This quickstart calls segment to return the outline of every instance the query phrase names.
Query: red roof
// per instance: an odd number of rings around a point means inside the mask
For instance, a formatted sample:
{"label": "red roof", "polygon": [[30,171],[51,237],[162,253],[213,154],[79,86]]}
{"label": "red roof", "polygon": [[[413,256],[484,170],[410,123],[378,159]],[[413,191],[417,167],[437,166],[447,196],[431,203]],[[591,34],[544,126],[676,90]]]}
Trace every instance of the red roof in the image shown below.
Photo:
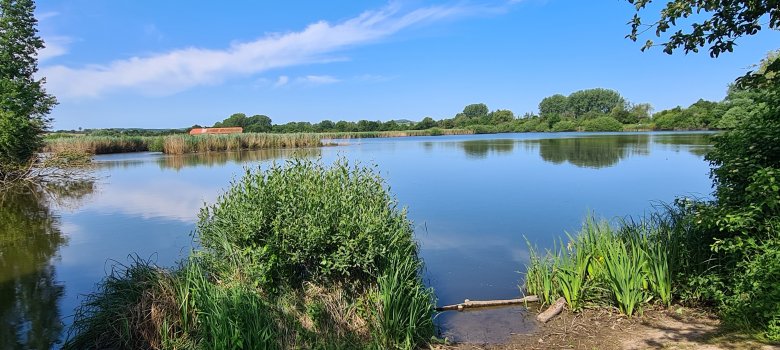
{"label": "red roof", "polygon": [[227,127],[225,128],[196,128],[192,129],[189,133],[190,135],[211,134],[225,134],[242,133],[244,128],[238,127]]}

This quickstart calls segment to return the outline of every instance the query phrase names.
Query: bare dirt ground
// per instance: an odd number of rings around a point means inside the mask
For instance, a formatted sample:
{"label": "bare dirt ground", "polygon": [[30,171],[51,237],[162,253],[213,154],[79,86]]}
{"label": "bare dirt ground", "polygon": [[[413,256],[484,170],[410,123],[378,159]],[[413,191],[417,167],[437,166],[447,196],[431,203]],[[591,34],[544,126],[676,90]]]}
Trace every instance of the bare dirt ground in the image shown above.
{"label": "bare dirt ground", "polygon": [[433,348],[439,350],[471,350],[475,349],[496,350],[523,349],[602,349],[606,350],[619,349],[678,349],[693,350],[780,349],[779,345],[764,344],[743,336],[723,331],[717,318],[700,310],[677,307],[667,310],[646,310],[643,316],[629,319],[616,313],[603,310],[586,310],[575,315],[566,311],[548,323],[537,327],[535,331],[525,334],[514,334],[503,344],[480,344],[466,343],[440,346]]}

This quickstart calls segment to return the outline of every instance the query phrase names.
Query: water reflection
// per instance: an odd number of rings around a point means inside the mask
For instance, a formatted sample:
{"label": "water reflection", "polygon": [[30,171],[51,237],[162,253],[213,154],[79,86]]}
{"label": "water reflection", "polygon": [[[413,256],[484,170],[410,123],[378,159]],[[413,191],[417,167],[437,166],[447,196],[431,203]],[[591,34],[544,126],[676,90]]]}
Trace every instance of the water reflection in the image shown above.
{"label": "water reflection", "polygon": [[60,312],[60,301],[64,292],[64,284],[57,280],[54,264],[59,250],[67,241],[60,230],[60,219],[52,210],[53,201],[67,205],[71,199],[79,200],[93,191],[92,183],[71,183],[58,186],[13,188],[0,193],[0,316],[0,349],[49,349],[58,343],[63,328]]}
{"label": "water reflection", "polygon": [[463,149],[466,155],[471,158],[484,158],[491,154],[510,154],[514,149],[516,141],[508,139],[498,139],[496,140],[477,140],[460,142],[460,145]]}
{"label": "water reflection", "polygon": [[420,143],[426,152],[432,152],[437,146],[450,149],[454,148],[462,150],[468,159],[482,159],[486,158],[490,155],[504,155],[511,154],[514,150],[517,140],[509,139],[481,139],[479,140],[473,140],[450,142],[433,142],[429,141]]}
{"label": "water reflection", "polygon": [[226,152],[197,153],[180,155],[161,155],[157,153],[140,153],[124,155],[98,156],[95,162],[102,168],[109,169],[139,167],[154,161],[161,169],[170,169],[179,170],[190,167],[219,167],[228,164],[239,164],[286,158],[295,156],[308,158],[321,156],[322,148],[303,148],[301,149],[278,149]]}
{"label": "water reflection", "polygon": [[708,133],[693,133],[695,134],[673,135],[657,135],[653,138],[653,142],[660,145],[663,145],[676,152],[687,151],[695,155],[701,156],[705,156],[712,147],[712,137],[716,134]]}
{"label": "water reflection", "polygon": [[633,155],[645,155],[649,154],[648,142],[650,137],[645,134],[642,135],[616,135],[570,138],[553,138],[537,140],[528,140],[524,142],[534,145],[538,145],[540,155],[543,160],[556,164],[569,163],[576,166],[596,169],[613,166],[626,157]]}

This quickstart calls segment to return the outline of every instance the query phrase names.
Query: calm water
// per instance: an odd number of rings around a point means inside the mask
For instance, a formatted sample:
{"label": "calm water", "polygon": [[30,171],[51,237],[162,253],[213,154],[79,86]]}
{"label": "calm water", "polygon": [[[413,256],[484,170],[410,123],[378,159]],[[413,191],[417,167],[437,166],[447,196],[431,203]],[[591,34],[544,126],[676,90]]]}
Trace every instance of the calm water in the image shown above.
{"label": "calm water", "polygon": [[[514,134],[376,139],[340,141],[341,146],[293,151],[269,151],[179,156],[146,153],[99,156],[98,181],[52,190],[56,195],[8,193],[1,199],[0,220],[0,348],[51,348],[61,341],[76,305],[116,263],[127,263],[135,255],[169,266],[188,254],[192,244],[191,234],[199,207],[213,200],[245,166],[256,166],[297,154],[330,162],[341,156],[378,166],[400,203],[408,208],[427,267],[426,279],[435,288],[440,304],[457,303],[467,298],[476,300],[518,297],[519,272],[529,257],[524,238],[541,247],[551,246],[554,238],[577,229],[584,215],[591,211],[608,218],[645,214],[658,201],[669,202],[677,196],[706,197],[711,191],[707,164],[703,157],[709,146],[709,134],[644,133],[630,134]],[[520,307],[476,312],[441,314],[436,320],[448,334],[462,340],[489,341],[534,326]]]}

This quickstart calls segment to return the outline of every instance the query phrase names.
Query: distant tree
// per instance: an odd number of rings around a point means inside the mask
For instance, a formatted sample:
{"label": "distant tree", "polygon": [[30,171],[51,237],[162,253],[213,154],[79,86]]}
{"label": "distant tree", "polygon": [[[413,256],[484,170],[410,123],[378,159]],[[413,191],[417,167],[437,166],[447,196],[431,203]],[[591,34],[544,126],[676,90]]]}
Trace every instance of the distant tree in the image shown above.
{"label": "distant tree", "polygon": [[415,125],[415,129],[418,130],[430,129],[436,126],[436,121],[434,120],[430,117],[425,117],[424,119]]}
{"label": "distant tree", "polygon": [[642,103],[638,104],[631,104],[629,111],[636,119],[640,121],[648,119],[652,116],[653,106],[648,103]]}
{"label": "distant tree", "polygon": [[265,115],[254,115],[251,117],[247,118],[242,126],[248,129],[252,132],[270,132],[272,129],[272,119]]}
{"label": "distant tree", "polygon": [[37,34],[37,21],[34,15],[35,5],[32,0],[0,0],[0,176],[6,177],[12,173],[17,173],[22,165],[31,162],[43,144],[42,135],[48,128],[51,120],[48,115],[57,102],[55,98],[44,90],[45,79],[36,79],[37,65],[37,52],[44,47],[44,43]]}
{"label": "distant tree", "polygon": [[324,131],[330,131],[335,129],[335,124],[333,121],[329,120],[324,120],[319,123],[320,124],[320,128]]}
{"label": "distant tree", "polygon": [[616,107],[620,107],[625,106],[626,102],[617,91],[600,88],[596,88],[577,91],[569,95],[567,99],[567,110],[572,113],[574,117],[578,118],[590,112],[594,112],[602,114],[608,114]]}
{"label": "distant tree", "polygon": [[235,113],[230,116],[221,122],[214,123],[214,127],[246,127],[247,118],[244,113]]}
{"label": "distant tree", "polygon": [[451,129],[455,127],[455,124],[454,119],[442,119],[440,123],[442,127],[447,129]]}
{"label": "distant tree", "polygon": [[[685,53],[692,52],[698,52],[699,48],[707,46],[711,57],[715,57],[724,52],[732,52],[737,38],[757,34],[762,28],[762,20],[769,29],[780,29],[780,3],[775,0],[669,0],[659,14],[659,18],[645,21],[639,15],[653,0],[626,0],[630,3],[635,5],[636,12],[629,24],[631,25],[631,33],[626,37],[636,42],[640,35],[649,30],[655,29],[655,35],[663,40],[662,44],[657,44],[652,40],[647,40],[642,48],[644,50],[654,46],[663,46],[663,51],[668,54],[672,54],[676,50],[682,48]],[[677,26],[679,22],[690,18],[694,19],[689,30],[685,31],[681,29],[665,37],[667,31]]]}
{"label": "distant tree", "polygon": [[489,118],[491,124],[499,124],[514,121],[515,117],[512,111],[508,110],[497,110],[490,113]]}
{"label": "distant tree", "polygon": [[488,115],[489,110],[487,106],[483,102],[478,104],[471,104],[466,106],[463,111],[462,114],[468,118],[480,118]]}
{"label": "distant tree", "polygon": [[398,124],[395,120],[391,120],[382,124],[382,127],[381,127],[383,131],[390,131],[399,130],[403,128],[402,125]]}
{"label": "distant tree", "polygon": [[568,99],[565,95],[557,94],[544,98],[539,104],[539,114],[543,117],[547,117],[553,115],[557,115],[562,116],[567,112],[568,108],[567,103]]}

